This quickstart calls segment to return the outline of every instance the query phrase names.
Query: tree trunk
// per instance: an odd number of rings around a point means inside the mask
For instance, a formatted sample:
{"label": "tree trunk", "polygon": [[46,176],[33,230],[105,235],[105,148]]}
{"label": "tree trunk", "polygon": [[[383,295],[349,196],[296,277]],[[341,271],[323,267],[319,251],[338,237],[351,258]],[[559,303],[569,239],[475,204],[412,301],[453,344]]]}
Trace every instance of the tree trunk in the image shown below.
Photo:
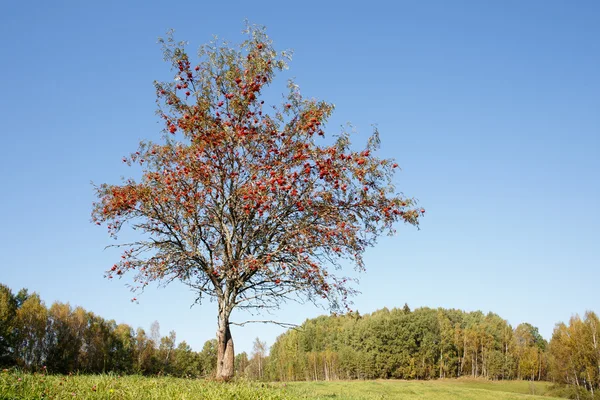
{"label": "tree trunk", "polygon": [[217,345],[217,362],[216,379],[226,381],[232,379],[234,375],[234,346],[229,324],[229,312],[226,311],[224,307],[219,306],[219,315],[217,337],[218,344]]}
{"label": "tree trunk", "polygon": [[463,355],[462,360],[460,366],[460,371],[459,376],[463,374],[464,365],[466,361],[467,351],[467,344],[466,335],[464,336],[463,349]]}
{"label": "tree trunk", "polygon": [[440,347],[440,365],[439,376],[440,378],[444,378],[443,373],[443,352],[441,346]]}

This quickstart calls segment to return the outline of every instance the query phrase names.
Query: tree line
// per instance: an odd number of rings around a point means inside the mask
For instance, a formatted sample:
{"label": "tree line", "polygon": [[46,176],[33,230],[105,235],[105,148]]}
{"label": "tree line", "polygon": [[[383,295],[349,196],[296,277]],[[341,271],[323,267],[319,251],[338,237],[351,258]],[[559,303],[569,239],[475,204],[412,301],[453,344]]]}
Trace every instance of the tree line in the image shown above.
{"label": "tree line", "polygon": [[[413,311],[406,304],[403,308],[385,309],[362,315],[356,311],[342,315],[322,316],[305,321],[302,325],[279,336],[271,348],[257,338],[250,356],[245,351],[235,356],[235,374],[252,379],[289,381],[300,380],[372,379],[420,379],[453,378],[465,376],[501,380],[506,379],[547,380],[566,385],[573,397],[585,398],[600,393],[600,320],[594,312],[587,312],[583,318],[574,315],[568,324],[558,323],[549,342],[542,337],[537,328],[528,323],[523,323],[514,328],[497,314],[446,309],[418,308]],[[217,362],[217,339],[207,340],[200,352],[196,352],[184,341],[177,343],[175,331],[161,337],[159,322],[153,323],[149,332],[103,318],[82,308],[58,302],[47,307],[36,292],[31,294],[24,288],[14,294],[7,286],[0,284],[0,367],[16,366],[31,371],[101,373],[108,372],[151,375],[162,374],[183,377],[215,377]]]}
{"label": "tree line", "polygon": [[406,304],[404,308],[384,309],[363,316],[356,312],[340,316],[322,316],[305,322],[300,329],[289,331],[279,337],[271,349],[270,362],[274,379],[289,380],[371,379],[420,379],[451,378],[465,376],[495,379],[516,379],[543,380],[549,377],[547,343],[532,324],[522,323],[514,329],[504,320],[494,313],[468,312],[457,310],[422,308],[412,311]]}
{"label": "tree line", "polygon": [[592,398],[600,392],[600,320],[594,312],[587,312],[583,317],[573,316],[568,324],[558,322],[549,343],[542,337],[537,328],[528,323],[522,323],[514,328],[497,314],[446,309],[419,308],[413,311],[406,304],[403,308],[383,309],[370,314],[361,315],[357,312],[341,315],[323,316],[308,320],[297,329],[290,330],[278,337],[270,350],[268,363],[269,378],[275,380],[388,379],[424,379],[468,377],[481,377],[494,380],[514,379],[551,381],[566,386],[562,393],[567,397],[581,399]]}
{"label": "tree line", "polygon": [[[182,377],[207,377],[215,375],[217,360],[217,339],[206,341],[201,352],[195,352],[184,340],[176,344],[176,332],[172,331],[166,336],[160,336],[160,324],[154,321],[148,333],[143,328],[134,329],[126,324],[118,324],[113,320],[107,320],[80,307],[73,307],[67,303],[55,302],[48,308],[37,293],[30,294],[26,288],[14,293],[6,286],[0,283],[0,367],[16,366],[29,371],[44,371],[64,374],[73,372],[138,374],[151,375],[161,374]],[[250,357],[244,352],[236,357],[237,374],[259,379],[262,374],[262,359],[265,355],[267,345],[257,340],[259,350]]]}

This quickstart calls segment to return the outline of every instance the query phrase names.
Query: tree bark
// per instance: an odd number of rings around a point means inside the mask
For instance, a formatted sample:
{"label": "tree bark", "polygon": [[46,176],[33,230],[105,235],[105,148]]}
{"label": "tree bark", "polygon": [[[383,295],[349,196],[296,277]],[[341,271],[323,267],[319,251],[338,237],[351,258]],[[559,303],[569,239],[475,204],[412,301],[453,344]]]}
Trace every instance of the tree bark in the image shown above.
{"label": "tree bark", "polygon": [[439,376],[440,378],[444,378],[443,373],[443,351],[441,345],[440,347],[440,365]]}
{"label": "tree bark", "polygon": [[229,313],[225,308],[220,306],[217,335],[217,364],[216,379],[219,380],[228,381],[234,377],[234,345],[230,330],[229,319]]}

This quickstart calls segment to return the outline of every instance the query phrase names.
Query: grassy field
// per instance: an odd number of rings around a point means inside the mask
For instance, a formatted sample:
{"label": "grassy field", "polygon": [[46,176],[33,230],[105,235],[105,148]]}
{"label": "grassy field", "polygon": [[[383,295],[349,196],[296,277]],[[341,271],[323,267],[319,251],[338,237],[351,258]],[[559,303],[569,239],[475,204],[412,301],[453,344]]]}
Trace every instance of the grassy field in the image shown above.
{"label": "grassy field", "polygon": [[548,397],[529,395],[533,392],[540,396],[548,392],[549,385],[544,383],[506,382],[501,383],[477,380],[399,381],[301,382],[268,384],[241,381],[225,384],[201,380],[190,380],[166,377],[154,378],[135,376],[120,377],[115,375],[69,376],[47,376],[39,374],[28,374],[11,371],[0,372],[0,400],[19,399],[113,399],[141,400],[146,399],[185,399],[290,400],[309,399],[314,400],[337,399],[359,400],[402,399],[475,399],[479,400],[552,399]]}
{"label": "grassy field", "polygon": [[549,390],[550,384],[546,383],[517,381],[497,382],[482,380],[462,379],[449,380],[421,381],[407,381],[387,380],[365,381],[313,382],[296,382],[286,384],[286,391],[302,399],[346,399],[351,400],[402,399],[410,400],[417,399],[428,399],[435,400],[442,399],[481,400],[552,399],[552,397],[545,397]]}

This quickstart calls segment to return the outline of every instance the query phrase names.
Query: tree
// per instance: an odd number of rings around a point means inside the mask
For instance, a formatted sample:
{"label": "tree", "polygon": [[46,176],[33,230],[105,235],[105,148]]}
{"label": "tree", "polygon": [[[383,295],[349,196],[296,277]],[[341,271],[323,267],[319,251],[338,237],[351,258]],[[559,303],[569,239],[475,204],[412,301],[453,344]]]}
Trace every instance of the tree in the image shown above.
{"label": "tree", "polygon": [[151,325],[150,330],[150,339],[153,343],[154,348],[157,349],[159,348],[161,337],[160,330],[160,326],[159,322],[155,320]]}
{"label": "tree", "polygon": [[261,340],[257,337],[253,343],[253,347],[252,358],[251,360],[256,367],[256,376],[259,380],[263,378],[264,368],[263,363],[265,358],[267,354],[267,346],[266,342],[260,341]]}
{"label": "tree", "polygon": [[217,340],[213,339],[205,342],[202,350],[199,354],[199,358],[201,370],[203,376],[214,376],[217,367],[218,355],[218,344]]}
{"label": "tree", "polygon": [[191,347],[183,340],[177,347],[175,351],[175,358],[173,362],[173,366],[174,372],[177,376],[181,377],[185,377],[198,376],[200,368],[198,355],[192,351]]}
{"label": "tree", "polygon": [[518,369],[518,377],[521,379],[527,379],[534,380],[537,375],[541,375],[542,362],[541,351],[545,350],[546,342],[540,334],[537,328],[528,323],[522,323],[515,329],[513,337],[515,344],[516,355],[518,359],[517,365]]}
{"label": "tree", "polygon": [[11,290],[6,286],[0,283],[0,366],[10,365],[14,362],[16,338],[14,334],[14,325],[17,309],[17,301]]}
{"label": "tree", "polygon": [[29,369],[39,368],[45,359],[45,340],[48,321],[48,312],[44,303],[35,292],[25,300],[17,311],[15,319],[15,329],[18,340],[17,354],[23,366]]}
{"label": "tree", "polygon": [[561,323],[557,324],[554,330],[552,338],[549,344],[549,358],[550,374],[555,381],[569,385],[578,393],[585,395],[582,391],[587,391],[591,398],[595,398],[594,393],[600,389],[600,354],[598,332],[600,320],[595,313],[589,311],[585,313],[583,320],[577,314],[571,318],[568,325]]}
{"label": "tree", "polygon": [[49,325],[46,343],[48,350],[46,364],[50,371],[65,374],[69,372],[76,371],[79,366],[79,357],[83,343],[83,338],[81,326],[86,322],[78,321],[77,316],[73,311],[68,303],[66,304],[54,302],[48,311],[49,317]]}
{"label": "tree", "polygon": [[144,330],[139,327],[136,332],[135,341],[135,349],[136,361],[134,365],[134,369],[136,373],[149,373],[152,369],[152,359],[154,355],[154,345],[153,341],[148,338]]}
{"label": "tree", "polygon": [[115,348],[112,354],[114,362],[114,368],[118,371],[128,373],[132,372],[133,368],[135,344],[133,328],[126,324],[120,324],[116,326],[114,333],[115,343]]}
{"label": "tree", "polygon": [[165,373],[170,373],[172,368],[170,367],[173,362],[174,353],[176,346],[176,331],[170,331],[168,336],[163,337],[160,339],[159,354],[162,371]]}
{"label": "tree", "polygon": [[248,356],[246,352],[238,353],[235,357],[235,367],[236,375],[240,376],[244,376],[248,367],[250,363]]}
{"label": "tree", "polygon": [[162,41],[165,59],[174,67],[175,81],[155,83],[159,107],[158,113],[165,123],[164,139],[160,144],[142,140],[137,151],[122,160],[129,165],[139,165],[142,171],[140,180],[128,179],[119,185],[107,184],[96,186],[97,200],[94,204],[92,219],[97,224],[105,224],[114,237],[126,223],[140,234],[139,240],[118,244],[124,248],[121,260],[106,272],[108,278],[131,273],[140,290],[154,280],[164,284],[179,280],[197,293],[199,302],[207,296],[218,302],[218,352],[217,377],[226,380],[234,375],[234,349],[230,329],[230,316],[233,308],[266,310],[290,299],[316,301],[324,299],[333,311],[348,307],[348,296],[355,293],[350,280],[334,273],[344,259],[364,270],[363,253],[383,233],[392,233],[394,222],[403,221],[416,226],[424,209],[415,209],[415,201],[396,192],[391,182],[397,165],[392,159],[381,159],[374,155],[380,144],[377,131],[371,136],[365,150],[352,151],[349,132],[341,132],[329,146],[319,138],[325,136],[324,125],[335,107],[324,101],[304,99],[295,84],[289,83],[289,94],[281,106],[267,107],[260,96],[278,72],[286,68],[286,52],[276,53],[263,28],[247,27],[248,37],[237,50],[217,41],[201,47],[199,63],[193,65],[183,43],[176,43],[171,36]]}

